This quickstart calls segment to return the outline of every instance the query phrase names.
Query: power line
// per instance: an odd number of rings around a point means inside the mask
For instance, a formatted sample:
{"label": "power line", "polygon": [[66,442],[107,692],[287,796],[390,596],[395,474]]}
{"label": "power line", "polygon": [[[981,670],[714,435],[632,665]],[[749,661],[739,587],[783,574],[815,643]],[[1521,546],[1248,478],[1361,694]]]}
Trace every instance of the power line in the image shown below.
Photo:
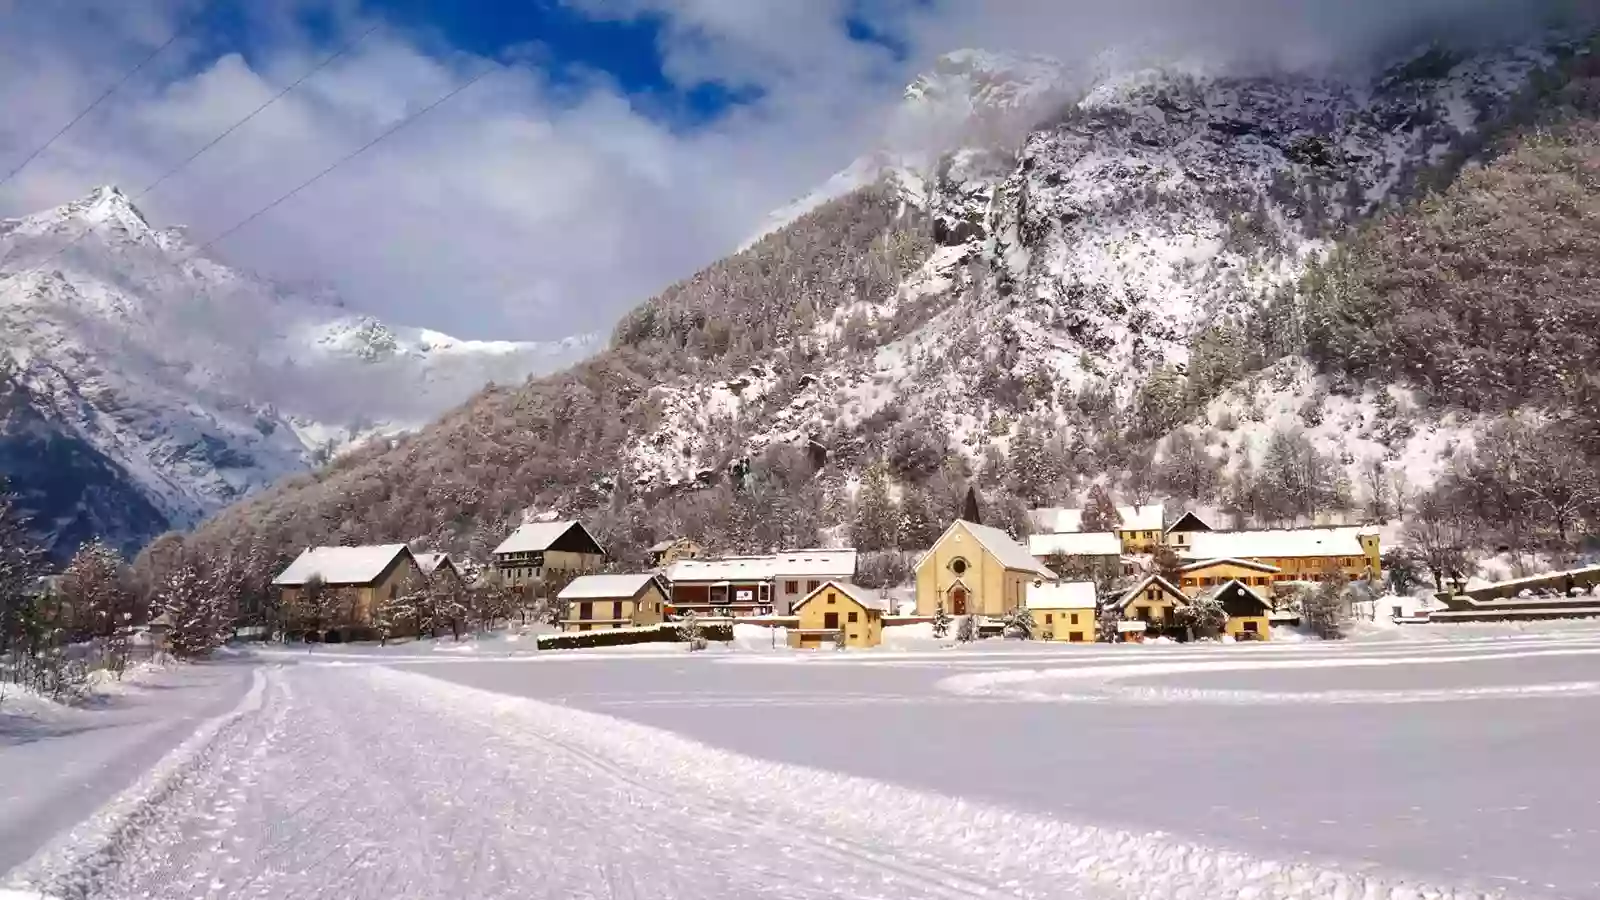
{"label": "power line", "polygon": [[354,151],[339,159],[310,178],[197,248],[191,256],[199,254],[253,222],[258,218],[317,182],[341,166],[355,158],[417,119],[459,94],[499,68],[490,67],[417,111],[408,115]]}
{"label": "power line", "polygon": [[170,37],[109,87],[90,104],[63,126],[44,143],[32,151],[17,165],[0,180],[0,186],[4,185],[72,128],[87,116],[124,85],[156,57],[170,46],[200,18],[198,11],[194,16],[174,31]]}
{"label": "power line", "polygon": [[309,78],[352,50],[374,32],[379,26],[375,25],[325,58],[297,79],[197,150],[136,194],[135,200],[147,195],[202,155],[297,87]]}
{"label": "power line", "polygon": [[[181,161],[134,195],[130,201],[138,201],[152,192],[191,164],[202,155],[310,78],[352,50],[374,32],[378,26],[375,25],[322,60],[291,83]],[[22,274],[30,274],[42,268],[74,246],[94,229],[91,223],[72,238]]]}

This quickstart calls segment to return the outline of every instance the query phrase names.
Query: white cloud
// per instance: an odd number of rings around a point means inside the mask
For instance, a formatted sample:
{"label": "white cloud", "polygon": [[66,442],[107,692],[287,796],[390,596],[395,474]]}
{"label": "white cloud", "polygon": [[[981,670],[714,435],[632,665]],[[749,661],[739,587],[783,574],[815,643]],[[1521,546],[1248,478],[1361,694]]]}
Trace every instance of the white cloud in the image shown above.
{"label": "white cloud", "polygon": [[[623,310],[737,245],[767,211],[812,186],[862,148],[909,75],[936,54],[964,45],[1085,58],[1114,43],[1165,53],[1199,48],[1226,58],[1273,56],[1305,63],[1369,52],[1414,25],[1419,15],[1476,10],[1527,12],[1526,0],[1345,0],[1120,0],[1015,0],[932,4],[900,0],[564,0],[598,18],[660,18],[667,74],[685,88],[704,83],[758,90],[760,99],[702,127],[663,122],[630,103],[604,75],[553,86],[533,64],[501,69],[220,245],[223,254],[282,278],[330,281],[358,308],[471,336],[537,338],[608,326]],[[249,5],[248,48],[229,48],[218,35],[189,35],[0,191],[0,214],[19,214],[63,202],[107,181],[137,191],[347,40],[380,25],[355,51],[314,77],[140,204],[160,224],[185,222],[204,241],[494,62],[444,47],[436,36],[401,32],[357,14],[352,0],[333,0],[338,34],[314,40],[293,13],[329,0],[279,0]],[[0,174],[169,35],[200,0],[84,0],[71,7],[1,0]],[[862,15],[906,42],[908,58],[848,37],[845,19]]]}

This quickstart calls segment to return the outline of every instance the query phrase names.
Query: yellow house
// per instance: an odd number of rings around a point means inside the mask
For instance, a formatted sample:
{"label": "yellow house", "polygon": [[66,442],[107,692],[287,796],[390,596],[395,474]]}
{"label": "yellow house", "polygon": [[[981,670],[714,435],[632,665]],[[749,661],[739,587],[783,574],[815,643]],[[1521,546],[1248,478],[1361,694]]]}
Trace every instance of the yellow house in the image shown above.
{"label": "yellow house", "polygon": [[1270,616],[1273,606],[1268,599],[1248,585],[1236,580],[1211,589],[1206,593],[1220,600],[1228,616],[1224,632],[1237,640],[1271,640]]}
{"label": "yellow house", "polygon": [[1037,580],[1056,582],[1058,577],[1030,554],[1028,549],[997,528],[956,519],[916,564],[916,608],[919,616],[931,616],[941,607],[952,616],[976,615],[988,617],[1002,617],[1023,603],[1028,585]]}
{"label": "yellow house", "polygon": [[844,581],[828,580],[794,605],[793,613],[798,619],[798,625],[788,631],[789,646],[797,648],[812,649],[836,646],[842,634],[845,647],[876,647],[882,642],[884,602],[875,592]]}
{"label": "yellow house", "polygon": [[533,583],[550,583],[598,571],[604,565],[605,553],[593,536],[578,521],[533,522],[520,526],[493,551],[495,565],[505,583],[517,588]]}
{"label": "yellow house", "polygon": [[1115,600],[1115,606],[1124,621],[1142,623],[1149,632],[1158,633],[1170,629],[1176,629],[1176,610],[1189,605],[1189,599],[1181,590],[1159,575],[1152,574],[1142,580]]}
{"label": "yellow house", "polygon": [[1336,527],[1232,532],[1193,532],[1190,536],[1188,550],[1179,554],[1193,560],[1222,559],[1244,559],[1268,564],[1280,569],[1273,576],[1274,582],[1293,581],[1322,582],[1332,580],[1354,581],[1370,577],[1376,580],[1382,576],[1379,536],[1375,529],[1360,527]]}
{"label": "yellow house", "polygon": [[696,541],[686,538],[675,538],[660,542],[647,548],[650,566],[664,568],[681,559],[699,559],[704,552],[702,546]]}
{"label": "yellow house", "polygon": [[575,632],[655,625],[663,622],[667,596],[661,580],[652,574],[609,574],[580,576],[569,583],[557,594],[557,598],[567,606],[567,616],[560,621],[564,631]]}
{"label": "yellow house", "polygon": [[1189,564],[1180,568],[1179,587],[1185,595],[1192,597],[1218,586],[1234,581],[1256,588],[1265,595],[1271,595],[1276,577],[1283,571],[1274,565],[1243,559],[1210,559]]}
{"label": "yellow house", "polygon": [[1026,590],[1025,601],[1033,616],[1036,636],[1045,641],[1080,642],[1094,642],[1096,638],[1096,617],[1097,595],[1095,583],[1091,581],[1055,583],[1040,580],[1029,583]]}
{"label": "yellow house", "polygon": [[[373,611],[377,603],[397,599],[403,591],[420,590],[427,580],[405,543],[348,547],[324,546],[307,549],[273,580],[284,609],[291,611],[296,627],[316,634],[317,640],[347,640],[364,636],[373,625]],[[321,603],[305,602],[305,586],[313,580],[320,581],[323,593]]]}

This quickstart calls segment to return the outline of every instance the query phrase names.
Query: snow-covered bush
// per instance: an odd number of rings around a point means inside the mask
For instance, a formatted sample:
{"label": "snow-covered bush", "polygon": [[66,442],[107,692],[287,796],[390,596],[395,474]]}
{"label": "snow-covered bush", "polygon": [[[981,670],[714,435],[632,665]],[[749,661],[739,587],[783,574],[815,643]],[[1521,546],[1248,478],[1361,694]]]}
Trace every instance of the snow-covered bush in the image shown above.
{"label": "snow-covered bush", "polygon": [[979,628],[977,617],[971,613],[962,617],[957,630],[957,640],[961,643],[969,643],[975,641],[979,638]]}
{"label": "snow-covered bush", "polygon": [[1020,605],[1007,615],[1005,626],[1005,632],[1008,637],[1024,640],[1033,640],[1036,628],[1036,624],[1031,611],[1026,605]]}
{"label": "snow-covered bush", "polygon": [[941,601],[936,607],[932,622],[932,633],[935,638],[945,638],[948,634],[952,623],[952,619]]}
{"label": "snow-covered bush", "polygon": [[1228,615],[1220,599],[1215,596],[1204,594],[1191,599],[1189,604],[1176,610],[1175,617],[1179,624],[1192,630],[1194,636],[1198,638],[1209,638],[1218,636],[1226,627]]}
{"label": "snow-covered bush", "polygon": [[1315,591],[1304,592],[1301,598],[1301,625],[1313,634],[1324,639],[1338,639],[1343,637],[1343,629],[1348,610],[1346,585],[1336,581],[1322,583]]}
{"label": "snow-covered bush", "polygon": [[708,645],[704,629],[694,611],[689,611],[676,624],[678,639],[688,644],[688,649],[692,652],[700,651],[706,649]]}

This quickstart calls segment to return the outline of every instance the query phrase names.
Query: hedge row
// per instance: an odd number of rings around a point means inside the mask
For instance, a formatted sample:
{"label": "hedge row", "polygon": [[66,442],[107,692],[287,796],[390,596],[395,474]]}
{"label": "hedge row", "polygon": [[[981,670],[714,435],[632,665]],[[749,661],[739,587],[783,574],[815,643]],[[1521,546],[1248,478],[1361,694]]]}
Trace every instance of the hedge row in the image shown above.
{"label": "hedge row", "polygon": [[[537,648],[541,650],[552,649],[570,649],[613,646],[661,642],[673,642],[681,640],[676,624],[542,635],[537,638]],[[707,640],[726,642],[732,640],[732,623],[702,622],[702,633]]]}

